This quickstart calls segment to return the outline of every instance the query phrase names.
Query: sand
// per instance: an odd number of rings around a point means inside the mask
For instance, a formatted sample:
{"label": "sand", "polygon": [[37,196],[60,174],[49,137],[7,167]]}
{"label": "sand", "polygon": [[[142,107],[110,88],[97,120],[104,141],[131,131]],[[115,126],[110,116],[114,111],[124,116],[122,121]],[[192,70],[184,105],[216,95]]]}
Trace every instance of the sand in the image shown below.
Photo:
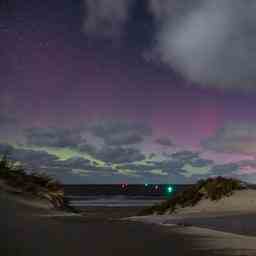
{"label": "sand", "polygon": [[[0,210],[1,214],[0,223],[0,254],[6,256],[54,256],[58,255],[67,256],[74,255],[78,256],[82,255],[99,256],[131,256],[141,256],[145,255],[150,256],[171,254],[177,256],[194,256],[203,255],[193,250],[193,246],[188,237],[175,233],[171,233],[163,227],[152,225],[146,225],[142,223],[137,223],[114,220],[109,220],[108,216],[98,218],[86,217],[86,209],[85,216],[60,216],[62,217],[55,216],[51,218],[42,216],[48,216],[52,211],[25,204],[0,192]],[[93,212],[102,212],[103,209],[98,209],[94,208]],[[186,247],[183,246],[186,239]]]}
{"label": "sand", "polygon": [[247,212],[245,213],[252,212],[256,212],[256,190],[251,189],[247,189],[245,190],[235,191],[231,196],[222,198],[222,199],[217,201],[213,201],[209,199],[206,199],[199,202],[196,206],[192,207],[187,207],[177,210],[178,215],[179,214],[205,213],[207,214],[210,213],[214,213],[218,214],[219,213],[236,212],[240,213]]}
{"label": "sand", "polygon": [[245,190],[237,191],[229,197],[223,198],[218,201],[213,201],[206,199],[199,202],[196,206],[178,209],[174,214],[139,216],[130,217],[128,220],[137,222],[141,222],[149,224],[155,224],[167,227],[173,232],[177,232],[179,234],[189,235],[192,237],[196,237],[196,246],[202,250],[212,250],[220,252],[228,252],[228,255],[256,255],[256,190],[249,189]]}
{"label": "sand", "polygon": [[[207,256],[216,255],[229,256],[234,255],[247,256],[256,255],[256,235],[255,214],[251,212],[246,214],[246,209],[242,209],[242,214],[238,211],[232,215],[227,209],[210,211],[206,214],[204,210],[195,213],[194,209],[187,209],[183,213],[179,213],[174,216],[167,215],[163,216],[132,217],[127,220],[117,218],[125,216],[125,209],[109,208],[91,208],[84,209],[84,216],[74,215],[57,214],[51,209],[44,208],[34,204],[27,204],[22,200],[16,200],[15,197],[0,193],[0,210],[1,214],[0,225],[0,247],[1,255],[30,256],[39,255],[61,255],[66,256],[71,255],[114,256],[143,255],[152,256],[159,255],[192,256]],[[234,234],[224,231],[230,226],[230,217],[235,221],[247,220],[241,226],[247,225],[249,229],[243,234]],[[213,230],[216,225],[216,214],[220,219],[219,223],[223,230]],[[127,216],[135,214],[138,209],[128,209]],[[245,194],[236,194],[233,199],[244,199]],[[187,222],[194,226],[181,226],[176,224]],[[255,193],[246,191],[253,197]]]}

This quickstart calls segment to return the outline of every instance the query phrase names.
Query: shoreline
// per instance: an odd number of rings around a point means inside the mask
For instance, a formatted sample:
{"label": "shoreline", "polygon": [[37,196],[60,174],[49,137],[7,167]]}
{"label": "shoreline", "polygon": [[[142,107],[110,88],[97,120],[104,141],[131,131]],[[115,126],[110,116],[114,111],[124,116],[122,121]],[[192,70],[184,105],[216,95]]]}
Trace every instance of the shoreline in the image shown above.
{"label": "shoreline", "polygon": [[146,216],[135,216],[121,219],[124,221],[141,222],[150,225],[154,225],[163,227],[172,232],[182,235],[188,235],[193,242],[200,251],[213,251],[221,253],[225,255],[237,255],[256,256],[256,226],[255,222],[256,214],[256,210],[254,213],[250,212],[246,213],[233,212],[229,212],[214,214],[197,213],[192,216],[188,216],[188,214],[166,215],[162,215],[158,216],[154,215]]}
{"label": "shoreline", "polygon": [[[129,221],[122,221],[117,217],[110,219],[112,215],[111,211],[117,214],[115,209],[107,209],[109,215],[103,215],[106,217],[100,217],[103,210],[98,208],[90,209],[92,214],[86,214],[89,210],[83,209],[83,216],[69,217],[71,216],[46,216],[53,211],[47,211],[41,208],[36,208],[31,205],[25,205],[1,194],[0,199],[0,206],[1,216],[0,223],[2,232],[0,232],[1,249],[0,250],[1,254],[11,256],[32,256],[37,255],[41,256],[46,255],[51,256],[60,255],[67,256],[74,255],[81,256],[86,254],[96,256],[120,256],[118,255],[128,256],[132,255],[137,256],[146,255],[148,256],[165,255],[170,249],[175,256],[197,256],[201,255],[194,247],[189,235],[180,235],[177,233],[168,231],[163,227],[141,223],[133,223]],[[120,209],[119,214],[122,216],[128,208]],[[131,214],[139,209],[130,209]],[[40,213],[47,217],[39,217]],[[211,256],[212,254],[207,252],[207,256]],[[93,214],[98,212],[98,216]],[[186,242],[186,247],[183,246]]]}
{"label": "shoreline", "polygon": [[146,255],[150,256],[159,255],[163,255],[171,248],[175,255],[180,256],[198,256],[198,254],[189,252],[192,245],[187,241],[188,248],[183,249],[183,238],[177,234],[170,235],[164,232],[160,228],[143,224],[143,223],[138,224],[116,220],[111,221],[107,219],[93,219],[84,217],[43,218],[32,214],[34,210],[23,205],[14,204],[10,205],[2,201],[0,204],[0,208],[2,215],[0,222],[2,232],[0,232],[1,248],[0,250],[1,254],[11,256],[32,256],[37,255],[41,256],[46,255],[51,256],[60,255],[67,256],[74,255],[81,256],[86,254],[96,256],[106,255],[107,256],[117,256],[119,255],[128,256],[132,255],[137,256]]}
{"label": "shoreline", "polygon": [[[136,255],[165,255],[167,251],[171,250],[175,256],[200,256],[204,255],[211,256],[216,255],[217,251],[221,256],[242,255],[250,256],[256,254],[254,250],[254,245],[256,245],[256,238],[210,230],[205,228],[190,227],[175,225],[169,222],[161,223],[147,221],[143,223],[135,219],[136,217],[126,217],[133,215],[141,209],[137,207],[133,208],[121,207],[117,208],[101,207],[88,207],[82,208],[82,215],[73,214],[35,207],[33,204],[28,205],[20,201],[14,200],[14,197],[6,197],[1,193],[0,200],[0,208],[2,216],[0,223],[3,232],[0,232],[0,238],[3,244],[3,255],[14,255],[27,256],[42,255],[59,255],[68,256],[73,254],[79,256],[87,252],[91,255],[99,256],[97,255],[115,256],[121,254],[125,256]],[[232,248],[227,248],[231,240]],[[242,248],[241,242],[246,245]],[[144,217],[137,217],[141,220]]]}

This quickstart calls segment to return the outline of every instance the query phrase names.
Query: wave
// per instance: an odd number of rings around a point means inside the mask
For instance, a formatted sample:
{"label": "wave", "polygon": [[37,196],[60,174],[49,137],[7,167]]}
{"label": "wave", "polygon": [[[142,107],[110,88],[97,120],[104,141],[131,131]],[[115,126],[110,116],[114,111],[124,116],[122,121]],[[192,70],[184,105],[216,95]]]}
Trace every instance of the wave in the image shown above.
{"label": "wave", "polygon": [[155,198],[144,196],[130,196],[119,195],[115,196],[91,196],[69,197],[70,203],[73,206],[80,207],[84,207],[88,206],[89,207],[94,206],[94,207],[98,206],[111,207],[122,207],[143,206],[150,206],[163,201],[163,199],[161,198]]}

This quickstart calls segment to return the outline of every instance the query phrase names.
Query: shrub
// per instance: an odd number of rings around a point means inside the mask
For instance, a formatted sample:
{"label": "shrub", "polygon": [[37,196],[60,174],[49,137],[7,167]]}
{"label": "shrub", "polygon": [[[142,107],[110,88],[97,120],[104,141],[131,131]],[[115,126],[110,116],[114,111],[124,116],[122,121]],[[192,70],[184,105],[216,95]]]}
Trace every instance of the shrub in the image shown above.
{"label": "shrub", "polygon": [[64,193],[60,183],[51,177],[46,174],[42,173],[36,173],[34,172],[29,174],[25,172],[24,168],[22,166],[18,166],[8,159],[7,156],[3,156],[0,162],[0,179],[4,181],[8,185],[18,189],[22,191],[27,194],[28,194],[49,200],[54,206],[58,208],[62,208],[64,204]]}
{"label": "shrub", "polygon": [[178,193],[168,200],[160,204],[155,205],[144,209],[138,215],[146,215],[155,213],[162,214],[167,211],[174,212],[176,208],[181,207],[193,206],[197,204],[202,198],[208,198],[211,200],[218,200],[225,196],[229,196],[236,190],[240,190],[246,188],[242,182],[238,180],[230,178],[219,177],[215,178],[210,178],[206,180],[200,180],[194,185],[183,191]]}

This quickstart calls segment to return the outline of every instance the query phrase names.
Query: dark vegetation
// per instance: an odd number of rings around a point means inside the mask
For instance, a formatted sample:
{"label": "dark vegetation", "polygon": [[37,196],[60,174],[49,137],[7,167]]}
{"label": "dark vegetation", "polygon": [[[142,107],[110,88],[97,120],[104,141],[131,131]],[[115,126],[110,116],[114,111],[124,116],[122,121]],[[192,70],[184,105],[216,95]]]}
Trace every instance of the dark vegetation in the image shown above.
{"label": "dark vegetation", "polygon": [[37,198],[44,199],[48,200],[56,209],[68,210],[73,211],[68,202],[65,198],[63,189],[60,183],[53,178],[43,173],[38,173],[34,172],[30,173],[26,173],[23,167],[8,159],[6,155],[0,159],[0,188],[12,192],[24,195],[32,196]]}
{"label": "dark vegetation", "polygon": [[248,187],[242,182],[238,180],[230,178],[225,178],[220,176],[216,178],[210,178],[205,180],[201,180],[187,189],[175,195],[171,198],[164,202],[142,210],[138,215],[148,215],[156,213],[159,214],[163,214],[167,211],[171,211],[169,212],[172,213],[178,208],[182,207],[193,206],[197,204],[200,200],[204,198],[208,198],[211,200],[218,200],[223,197],[232,195],[235,190],[240,190]]}

